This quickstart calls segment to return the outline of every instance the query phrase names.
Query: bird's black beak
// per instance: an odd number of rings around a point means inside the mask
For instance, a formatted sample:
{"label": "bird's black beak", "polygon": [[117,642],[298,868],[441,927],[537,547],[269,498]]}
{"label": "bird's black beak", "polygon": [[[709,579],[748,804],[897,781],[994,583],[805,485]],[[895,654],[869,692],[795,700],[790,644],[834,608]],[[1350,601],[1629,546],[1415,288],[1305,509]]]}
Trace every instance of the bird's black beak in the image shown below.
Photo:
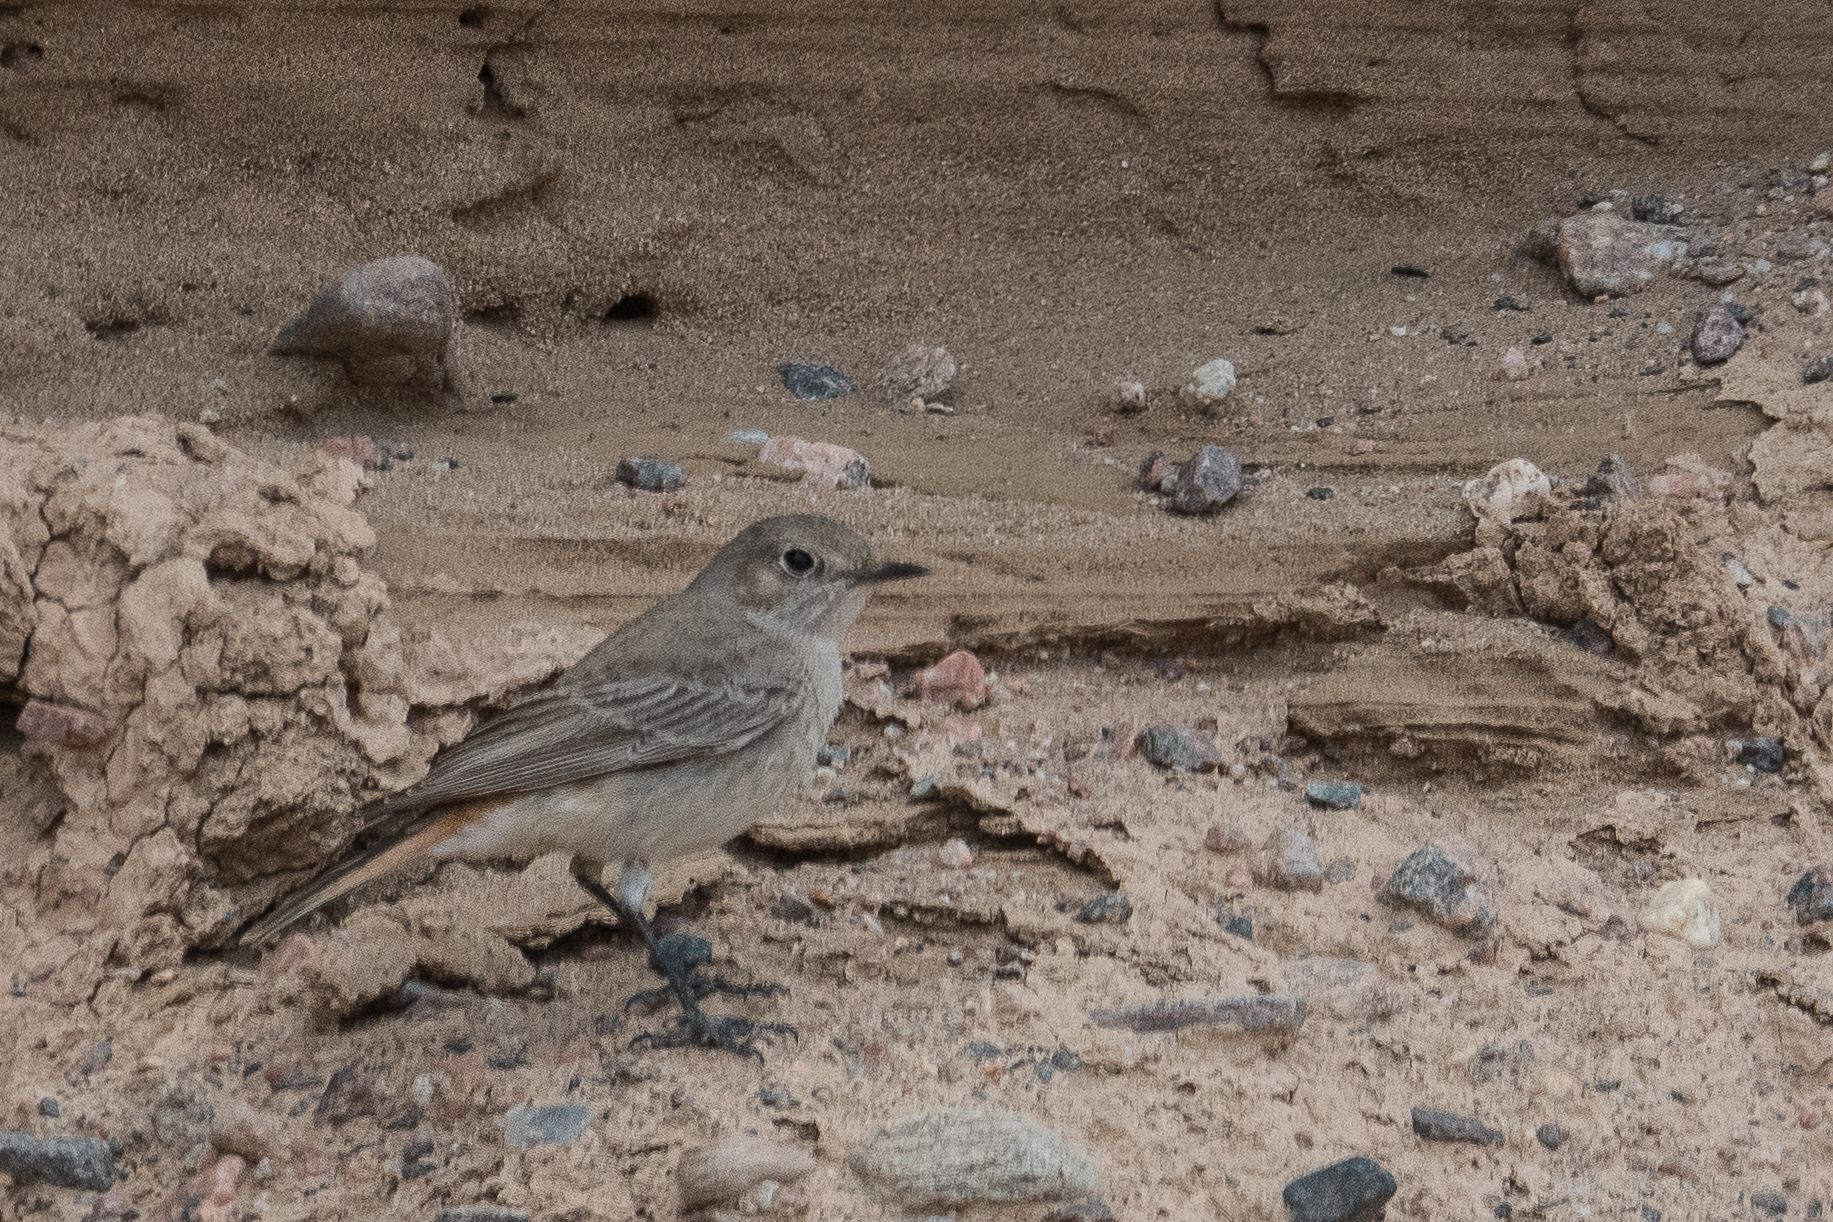
{"label": "bird's black beak", "polygon": [[930,570],[920,565],[897,562],[877,562],[863,572],[858,579],[860,584],[873,584],[901,580],[929,575]]}

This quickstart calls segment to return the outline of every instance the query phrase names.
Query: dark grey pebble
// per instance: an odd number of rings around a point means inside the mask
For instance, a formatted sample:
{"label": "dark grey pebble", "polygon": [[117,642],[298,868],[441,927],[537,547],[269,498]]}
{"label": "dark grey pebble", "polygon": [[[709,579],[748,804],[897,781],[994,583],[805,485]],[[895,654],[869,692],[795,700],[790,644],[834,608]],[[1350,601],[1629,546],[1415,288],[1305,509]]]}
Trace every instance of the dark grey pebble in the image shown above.
{"label": "dark grey pebble", "polygon": [[1216,915],[1217,921],[1226,932],[1250,941],[1253,937],[1253,923],[1251,917],[1219,910]]}
{"label": "dark grey pebble", "polygon": [[1457,345],[1468,343],[1473,344],[1477,341],[1470,339],[1470,328],[1457,324],[1448,324],[1441,329],[1441,335],[1448,344]]}
{"label": "dark grey pebble", "polygon": [[1529,312],[1529,306],[1510,295],[1495,299],[1494,309],[1501,311]]}
{"label": "dark grey pebble", "polygon": [[1783,746],[1776,738],[1769,736],[1755,736],[1744,739],[1738,755],[1738,762],[1752,767],[1759,772],[1773,774],[1783,772],[1785,765],[1785,754]]}
{"label": "dark grey pebble", "polygon": [[1662,1211],[1653,1207],[1645,1204],[1640,1207],[1640,1216],[1643,1222],[1662,1222]]}
{"label": "dark grey pebble", "polygon": [[1415,1107],[1411,1114],[1413,1132],[1423,1140],[1452,1143],[1468,1143],[1498,1146],[1504,1145],[1504,1136],[1500,1131],[1489,1127],[1476,1118],[1463,1116],[1439,1110]]}
{"label": "dark grey pebble", "polygon": [[1619,454],[1613,454],[1600,461],[1595,472],[1587,478],[1585,493],[1589,496],[1603,497],[1607,496],[1629,501],[1639,500],[1643,492],[1632,470]]}
{"label": "dark grey pebble", "polygon": [[1786,905],[1794,910],[1797,922],[1802,925],[1825,921],[1833,921],[1833,863],[1821,863],[1802,875],[1791,888],[1786,897]]}
{"label": "dark grey pebble", "polygon": [[1498,897],[1492,873],[1473,857],[1454,856],[1436,845],[1425,845],[1413,852],[1394,870],[1383,891],[1383,899],[1419,909],[1456,934],[1476,936],[1486,933],[1498,917]]}
{"label": "dark grey pebble", "polygon": [[1550,1150],[1558,1150],[1563,1143],[1564,1135],[1559,1125],[1555,1123],[1542,1124],[1537,1130],[1536,1136],[1540,1143]]}
{"label": "dark grey pebble", "polygon": [[835,767],[844,766],[851,758],[851,746],[844,744],[829,744],[817,750],[816,761],[818,765]]}
{"label": "dark grey pebble", "polygon": [[1192,729],[1178,729],[1164,724],[1147,728],[1139,737],[1139,750],[1148,762],[1160,767],[1180,769],[1191,772],[1207,772],[1216,770],[1220,763],[1221,756],[1212,739],[1205,733]]}
{"label": "dark grey pebble", "polygon": [[502,1207],[478,1205],[474,1206],[442,1210],[435,1215],[434,1222],[529,1222],[530,1215],[525,1212]]}
{"label": "dark grey pebble", "polygon": [[1308,781],[1305,787],[1305,798],[1308,804],[1319,809],[1344,810],[1352,809],[1360,805],[1364,790],[1360,784],[1352,782],[1332,783]]}
{"label": "dark grey pebble", "polygon": [[1724,307],[1741,327],[1747,327],[1755,321],[1757,314],[1756,309],[1736,303],[1724,303]]}
{"label": "dark grey pebble", "polygon": [[1749,1200],[1753,1213],[1769,1217],[1783,1217],[1787,1211],[1787,1202],[1785,1197],[1778,1193],[1764,1190],[1751,1193]]}
{"label": "dark grey pebble", "polygon": [[1289,1211],[1291,1222],[1374,1222],[1384,1216],[1384,1207],[1397,1191],[1396,1177],[1374,1160],[1366,1157],[1353,1157],[1311,1172],[1288,1183],[1282,1194],[1282,1200]]}
{"label": "dark grey pebble", "polygon": [[799,896],[785,894],[778,898],[771,907],[772,914],[780,919],[794,923],[813,925],[818,924],[818,911],[814,905]]}
{"label": "dark grey pebble", "polygon": [[1005,1055],[1003,1050],[998,1046],[990,1042],[981,1040],[970,1041],[963,1049],[962,1055],[975,1061],[979,1061],[999,1058]]}
{"label": "dark grey pebble", "polygon": [[54,1097],[44,1097],[39,1100],[38,1111],[40,1115],[49,1118],[59,1118],[61,1109],[59,1103]]}
{"label": "dark grey pebble", "polygon": [[1314,422],[1318,428],[1327,428],[1333,426],[1335,421],[1335,415],[1317,418]]}
{"label": "dark grey pebble", "polygon": [[1549,332],[1542,332],[1530,338],[1530,345],[1537,346],[1548,344],[1552,342],[1554,336]]}
{"label": "dark grey pebble", "polygon": [[846,397],[854,392],[854,387],[841,371],[823,363],[791,361],[778,365],[776,371],[786,389],[797,398],[807,401],[823,401]]}
{"label": "dark grey pebble", "polygon": [[1691,336],[1691,350],[1696,361],[1702,365],[1712,365],[1724,362],[1737,353],[1744,342],[1743,329],[1731,310],[1723,302],[1712,304],[1702,312]]}
{"label": "dark grey pebble", "polygon": [[1766,620],[1771,627],[1779,629],[1784,628],[1792,621],[1793,617],[1785,608],[1775,605],[1770,605],[1766,612]]}
{"label": "dark grey pebble", "polygon": [[1308,1010],[1303,997],[1275,994],[1258,994],[1249,996],[1137,1004],[1114,1010],[1093,1010],[1089,1018],[1099,1027],[1129,1029],[1137,1032],[1178,1030],[1194,1026],[1222,1026],[1247,1031],[1274,1029],[1295,1030],[1303,1025]]}
{"label": "dark grey pebble", "polygon": [[615,476],[618,482],[642,491],[657,492],[670,492],[682,488],[685,483],[684,471],[679,464],[639,457],[627,457],[619,461]]}
{"label": "dark grey pebble", "polygon": [[1334,493],[1332,488],[1325,486],[1319,486],[1308,489],[1306,495],[1311,499],[1322,501],[1331,499]]}
{"label": "dark grey pebble", "polygon": [[1833,356],[1821,356],[1811,361],[1804,367],[1802,378],[1803,384],[1816,384],[1833,380]]}
{"label": "dark grey pebble", "polygon": [[1430,272],[1418,266],[1409,264],[1402,264],[1391,267],[1391,274],[1402,277],[1424,279],[1430,277]]}
{"label": "dark grey pebble", "polygon": [[1568,638],[1574,646],[1586,652],[1599,656],[1608,656],[1614,650],[1614,641],[1608,631],[1589,618],[1583,618],[1573,625]]}
{"label": "dark grey pebble", "polygon": [[1353,858],[1342,857],[1333,860],[1325,868],[1323,877],[1326,883],[1338,884],[1354,880],[1357,870],[1357,863]]}
{"label": "dark grey pebble", "polygon": [[781,1109],[797,1108],[801,1106],[800,1100],[796,1098],[785,1088],[762,1087],[757,1094],[762,1106]]}
{"label": "dark grey pebble", "polygon": [[1220,446],[1206,445],[1190,459],[1179,465],[1163,484],[1166,507],[1175,512],[1188,515],[1205,515],[1219,512],[1243,487],[1242,469],[1238,457],[1231,451]]}
{"label": "dark grey pebble", "polygon": [[1631,201],[1631,216],[1634,221],[1663,225],[1681,225],[1685,219],[1685,210],[1683,205],[1660,194],[1651,194],[1634,197]]}
{"label": "dark grey pebble", "polygon": [[1082,923],[1124,923],[1132,914],[1132,905],[1126,895],[1120,892],[1107,892],[1087,902],[1076,915],[1075,920]]}
{"label": "dark grey pebble", "polygon": [[0,1133],[0,1171],[11,1176],[16,1188],[39,1182],[65,1188],[104,1191],[113,1186],[116,1178],[109,1144],[100,1139],[91,1137],[41,1137],[23,1132]]}
{"label": "dark grey pebble", "polygon": [[1307,834],[1295,828],[1285,828],[1278,833],[1274,843],[1270,883],[1281,889],[1320,892],[1324,884],[1323,870],[1315,844]]}

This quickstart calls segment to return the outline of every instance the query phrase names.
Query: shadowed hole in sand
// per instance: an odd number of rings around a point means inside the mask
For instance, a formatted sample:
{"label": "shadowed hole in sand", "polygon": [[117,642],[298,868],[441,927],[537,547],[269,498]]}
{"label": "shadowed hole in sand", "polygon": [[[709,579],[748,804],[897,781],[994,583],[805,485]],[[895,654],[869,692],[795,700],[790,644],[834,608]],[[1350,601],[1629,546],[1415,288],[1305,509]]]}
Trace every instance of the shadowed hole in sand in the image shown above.
{"label": "shadowed hole in sand", "polygon": [[505,302],[467,311],[464,316],[467,323],[478,326],[491,327],[516,327],[521,320],[522,310],[519,303]]}
{"label": "shadowed hole in sand", "polygon": [[84,327],[95,339],[103,341],[115,340],[134,333],[140,329],[141,323],[137,320],[122,316],[85,320]]}
{"label": "shadowed hole in sand", "polygon": [[44,59],[43,47],[34,43],[13,42],[0,47],[0,68],[23,72],[28,66]]}
{"label": "shadowed hole in sand", "polygon": [[637,292],[623,295],[606,310],[601,319],[608,324],[638,324],[648,326],[653,325],[659,314],[659,303],[652,294]]}
{"label": "shadowed hole in sand", "polygon": [[464,10],[459,14],[458,21],[462,27],[473,28],[483,27],[491,15],[491,9],[487,6],[475,6]]}

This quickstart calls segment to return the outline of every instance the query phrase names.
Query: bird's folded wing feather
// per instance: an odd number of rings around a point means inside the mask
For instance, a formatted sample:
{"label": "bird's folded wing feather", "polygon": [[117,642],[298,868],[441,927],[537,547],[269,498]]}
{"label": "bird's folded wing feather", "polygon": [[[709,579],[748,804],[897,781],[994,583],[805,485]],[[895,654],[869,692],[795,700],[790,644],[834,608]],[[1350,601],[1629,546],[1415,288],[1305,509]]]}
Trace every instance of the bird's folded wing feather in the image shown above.
{"label": "bird's folded wing feather", "polygon": [[726,753],[744,746],[793,715],[804,694],[793,686],[708,685],[668,675],[612,682],[600,680],[584,686],[562,684],[539,693],[482,726],[438,758],[426,778],[382,802],[382,820],[463,799],[539,789],[594,777]]}

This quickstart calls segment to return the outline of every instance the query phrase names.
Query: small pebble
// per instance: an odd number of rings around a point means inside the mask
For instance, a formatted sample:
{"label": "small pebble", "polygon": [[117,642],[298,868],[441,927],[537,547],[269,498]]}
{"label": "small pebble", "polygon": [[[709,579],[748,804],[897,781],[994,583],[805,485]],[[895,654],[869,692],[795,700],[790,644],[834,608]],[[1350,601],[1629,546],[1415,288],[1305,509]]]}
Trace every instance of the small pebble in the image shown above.
{"label": "small pebble", "polygon": [[1325,868],[1323,877],[1326,883],[1337,884],[1351,881],[1356,877],[1357,863],[1353,858],[1342,857],[1333,860]]}
{"label": "small pebble", "polygon": [[841,744],[828,744],[817,750],[816,765],[840,768],[850,761],[852,750],[851,745]]}
{"label": "small pebble", "polygon": [[1669,881],[1661,886],[1638,917],[1638,924],[1646,930],[1682,939],[1696,948],[1703,949],[1717,945],[1721,937],[1721,922],[1717,900],[1706,883],[1698,877]]}
{"label": "small pebble", "polygon": [[1803,874],[1790,889],[1785,900],[1786,905],[1794,910],[1797,922],[1802,925],[1833,920],[1833,863],[1821,863]]}
{"label": "small pebble", "polygon": [[792,437],[778,436],[769,438],[759,450],[759,462],[804,472],[804,483],[814,486],[851,490],[869,488],[871,480],[870,466],[864,456],[852,449],[831,443],[805,440]]}
{"label": "small pebble", "polygon": [[940,347],[912,344],[890,357],[877,374],[875,386],[882,403],[900,410],[911,410],[914,401],[925,401],[938,397],[946,391],[957,374],[957,362],[951,353]]}
{"label": "small pebble", "polygon": [[972,1204],[1086,1197],[1097,1191],[1101,1171],[1092,1156],[1032,1119],[978,1108],[961,1108],[925,1113],[883,1129],[856,1144],[847,1162],[856,1174],[901,1206]]}
{"label": "small pebble", "polygon": [[1783,1217],[1787,1211],[1787,1202],[1784,1196],[1773,1191],[1762,1190],[1751,1193],[1749,1200],[1753,1212],[1759,1215],[1769,1217]]}
{"label": "small pebble", "polygon": [[[1814,359],[1808,362],[1803,371],[1802,380],[1803,384],[1816,384],[1833,380],[1833,355],[1826,355]],[[1829,193],[1833,193],[1831,188]]]}
{"label": "small pebble", "polygon": [[943,866],[950,869],[964,869],[972,865],[975,854],[963,839],[955,838],[947,841],[938,851],[938,858]]}
{"label": "small pebble", "polygon": [[341,361],[353,383],[366,386],[397,387],[428,393],[452,388],[456,382],[450,339],[455,316],[455,301],[450,281],[441,266],[417,255],[402,255],[365,264],[347,271],[337,284],[319,293],[303,316],[281,329],[268,355],[329,358]]}
{"label": "small pebble", "polygon": [[1282,1201],[1289,1211],[1290,1222],[1376,1222],[1384,1216],[1384,1208],[1397,1191],[1396,1178],[1375,1160],[1365,1157],[1353,1157],[1309,1173],[1288,1183],[1282,1194]]}
{"label": "small pebble", "polygon": [[660,493],[679,490],[686,484],[682,466],[674,463],[638,457],[627,457],[619,461],[615,474],[616,481],[637,490]]}
{"label": "small pebble", "polygon": [[1220,753],[1209,735],[1195,729],[1177,729],[1165,724],[1144,729],[1137,741],[1141,755],[1150,763],[1163,768],[1197,772],[1214,772],[1221,762]]}
{"label": "small pebble", "polygon": [[1690,343],[1694,358],[1700,365],[1711,365],[1724,362],[1737,353],[1744,342],[1743,330],[1730,308],[1725,303],[1715,302],[1703,311],[1693,331]]}
{"label": "small pebble", "polygon": [[49,1118],[58,1118],[60,1114],[60,1104],[55,1098],[44,1097],[39,1100],[38,1111],[40,1115]]}
{"label": "small pebble", "polygon": [[694,1147],[684,1151],[678,1163],[675,1177],[683,1210],[733,1201],[765,1179],[781,1183],[798,1180],[817,1168],[816,1160],[804,1150],[755,1137],[735,1134],[709,1146]]}
{"label": "small pebble", "polygon": [[957,650],[917,675],[916,682],[923,703],[952,705],[965,710],[976,709],[986,702],[987,691],[986,673],[981,661],[969,650]]}
{"label": "small pebble", "polygon": [[1574,646],[1589,653],[1599,656],[1608,656],[1614,650],[1614,641],[1607,631],[1590,619],[1584,618],[1575,623],[1570,631],[1569,638]]}
{"label": "small pebble", "polygon": [[1223,853],[1236,852],[1249,848],[1251,843],[1247,836],[1236,824],[1210,826],[1205,835],[1205,846],[1208,850]]}
{"label": "small pebble", "polygon": [[1307,1008],[1303,997],[1268,993],[1206,1000],[1186,1000],[1137,1004],[1116,1009],[1090,1011],[1090,1018],[1097,1026],[1144,1032],[1173,1031],[1195,1026],[1232,1027],[1244,1032],[1270,1029],[1296,1030],[1304,1024]]}
{"label": "small pebble", "polygon": [[15,1188],[41,1183],[59,1187],[101,1192],[112,1187],[115,1177],[112,1153],[107,1142],[93,1137],[40,1137],[26,1132],[0,1132],[0,1171],[12,1177]]}
{"label": "small pebble", "polygon": [[1306,496],[1311,499],[1319,501],[1325,501],[1331,499],[1334,495],[1333,489],[1326,486],[1315,486],[1307,490]]}
{"label": "small pebble", "polygon": [[1631,202],[1631,216],[1635,221],[1661,225],[1679,225],[1685,222],[1685,208],[1679,203],[1657,193],[1634,197]]}
{"label": "small pebble", "polygon": [[1307,781],[1304,792],[1307,803],[1315,808],[1341,811],[1357,808],[1360,804],[1365,790],[1360,784],[1352,782],[1332,783]]}
{"label": "small pebble", "polygon": [[1216,513],[1242,489],[1243,481],[1239,460],[1233,452],[1220,446],[1206,445],[1191,458],[1163,477],[1159,483],[1166,496],[1165,507],[1175,512],[1188,515],[1204,515]]}
{"label": "small pebble", "polygon": [[1786,760],[1783,745],[1776,738],[1769,736],[1754,736],[1743,740],[1737,756],[1737,761],[1762,773],[1776,774],[1784,771]]}
{"label": "small pebble", "polygon": [[1217,404],[1231,393],[1237,382],[1236,370],[1232,362],[1222,358],[1216,358],[1198,367],[1185,387],[1185,392],[1207,406]]}
{"label": "small pebble", "polygon": [[1494,299],[1493,308],[1498,311],[1529,312],[1530,307],[1512,296],[1505,296]]}
{"label": "small pebble", "polygon": [[1144,382],[1131,379],[1124,379],[1115,386],[1113,409],[1119,415],[1135,415],[1145,411],[1148,405],[1148,390]]}
{"label": "small pebble", "polygon": [[525,1149],[536,1144],[569,1144],[580,1137],[597,1114],[596,1108],[583,1105],[536,1106],[523,1103],[510,1108],[498,1122],[504,1128],[504,1143],[512,1149]]}
{"label": "small pebble", "polygon": [[1655,281],[1682,252],[1681,236],[1674,229],[1632,221],[1613,211],[1599,210],[1572,216],[1561,223],[1556,249],[1558,265],[1580,297],[1593,300],[1635,293]]}
{"label": "small pebble", "polygon": [[1559,1125],[1555,1123],[1547,1123],[1540,1126],[1536,1132],[1536,1137],[1543,1146],[1550,1150],[1558,1150],[1563,1143],[1564,1135]]}
{"label": "small pebble", "polygon": [[1414,1107],[1411,1114],[1412,1131],[1423,1140],[1436,1142],[1477,1144],[1499,1146],[1504,1145],[1504,1135],[1498,1130],[1489,1127],[1477,1119],[1439,1110]]}
{"label": "small pebble", "polygon": [[747,445],[762,445],[769,440],[769,435],[764,429],[750,428],[744,428],[731,431],[726,438],[728,443]]}
{"label": "small pebble", "polygon": [[1278,889],[1320,892],[1324,885],[1323,870],[1315,844],[1307,834],[1295,828],[1284,828],[1276,835],[1271,851],[1267,882]]}
{"label": "small pebble", "polygon": [[1217,911],[1217,921],[1226,932],[1249,941],[1253,940],[1253,922],[1249,916]]}
{"label": "small pebble", "polygon": [[1076,915],[1075,920],[1087,924],[1106,923],[1119,924],[1129,920],[1133,911],[1130,899],[1122,892],[1106,892],[1087,902]]}
{"label": "small pebble", "polygon": [[853,393],[854,387],[841,371],[825,363],[792,361],[779,364],[775,370],[786,390],[798,399],[809,401],[826,401],[845,397]]}
{"label": "small pebble", "polygon": [[1468,850],[1449,851],[1431,843],[1414,851],[1395,870],[1381,893],[1388,902],[1416,908],[1453,932],[1465,936],[1481,936],[1495,925],[1498,915],[1498,887],[1494,867]]}
{"label": "small pebble", "polygon": [[1514,458],[1495,465],[1482,477],[1466,482],[1462,491],[1464,499],[1474,516],[1506,526],[1529,513],[1536,499],[1550,496],[1552,489],[1551,481],[1538,467],[1524,459]]}
{"label": "small pebble", "polygon": [[1531,375],[1531,367],[1525,352],[1520,348],[1511,346],[1506,350],[1501,359],[1497,373],[1499,379],[1512,382],[1525,380]]}

